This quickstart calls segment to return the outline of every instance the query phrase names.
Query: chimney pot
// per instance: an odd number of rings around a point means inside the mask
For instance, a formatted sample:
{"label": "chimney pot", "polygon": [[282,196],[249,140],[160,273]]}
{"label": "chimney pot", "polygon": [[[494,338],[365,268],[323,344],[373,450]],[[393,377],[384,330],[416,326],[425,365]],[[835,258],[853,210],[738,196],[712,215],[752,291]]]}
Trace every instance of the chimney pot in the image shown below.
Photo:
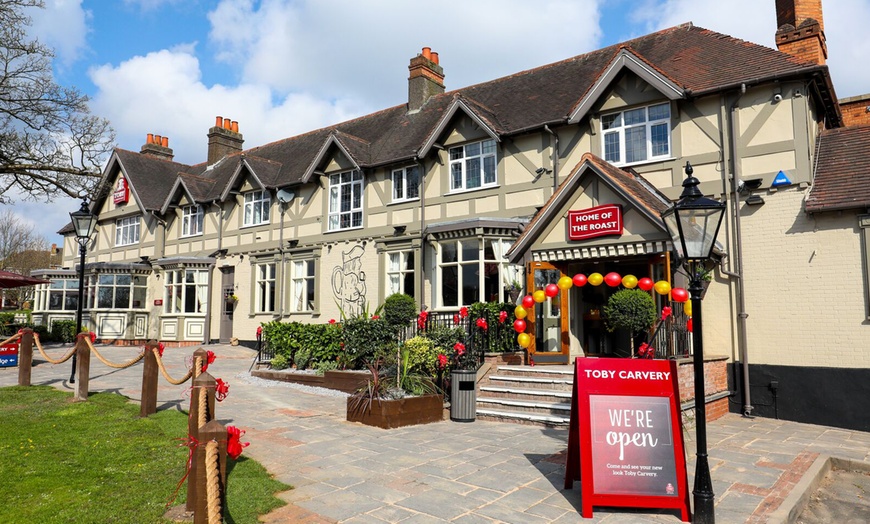
{"label": "chimney pot", "polygon": [[431,55],[431,59],[435,64],[439,64],[439,54],[436,52],[432,52]]}
{"label": "chimney pot", "polygon": [[231,121],[229,118],[225,118],[223,124],[224,129],[230,130],[231,128]]}
{"label": "chimney pot", "polygon": [[429,47],[423,47],[422,50],[422,56],[427,59],[431,60],[431,48]]}
{"label": "chimney pot", "polygon": [[239,132],[239,128],[238,121],[232,121],[231,128],[232,131],[237,133]]}
{"label": "chimney pot", "polygon": [[152,144],[154,140],[154,137],[152,133],[148,133],[146,139],[146,144]]}
{"label": "chimney pot", "polygon": [[164,147],[168,147],[168,137],[162,137],[162,146]]}
{"label": "chimney pot", "polygon": [[223,119],[221,116],[217,116],[215,126],[218,127],[223,127]]}

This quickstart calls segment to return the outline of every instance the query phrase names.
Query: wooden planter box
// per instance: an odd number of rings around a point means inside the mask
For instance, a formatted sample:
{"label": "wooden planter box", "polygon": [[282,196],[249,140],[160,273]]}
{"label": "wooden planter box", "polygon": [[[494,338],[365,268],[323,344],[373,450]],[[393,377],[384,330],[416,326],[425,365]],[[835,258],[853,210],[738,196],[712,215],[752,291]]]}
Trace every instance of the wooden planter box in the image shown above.
{"label": "wooden planter box", "polygon": [[370,407],[366,402],[352,396],[347,398],[347,420],[351,422],[360,422],[367,425],[379,427],[385,429],[436,422],[443,420],[443,403],[442,396],[436,394],[392,400],[378,400],[372,401]]}
{"label": "wooden planter box", "polygon": [[250,373],[256,377],[271,380],[288,382],[352,393],[356,392],[358,388],[366,384],[371,376],[369,371],[326,371],[324,375],[320,375],[304,373],[288,373],[280,371],[266,370],[254,370]]}

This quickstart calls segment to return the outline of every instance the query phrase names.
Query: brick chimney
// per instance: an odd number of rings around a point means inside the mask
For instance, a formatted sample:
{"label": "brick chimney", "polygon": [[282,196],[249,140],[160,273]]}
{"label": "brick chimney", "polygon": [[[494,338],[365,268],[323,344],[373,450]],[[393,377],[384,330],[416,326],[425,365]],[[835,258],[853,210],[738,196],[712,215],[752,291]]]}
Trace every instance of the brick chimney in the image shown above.
{"label": "brick chimney", "polygon": [[821,65],[825,64],[827,56],[827,49],[824,31],[821,0],[776,0],[777,23],[778,29],[775,36],[778,49],[801,59]]}
{"label": "brick chimney", "polygon": [[232,121],[228,118],[217,116],[215,126],[209,129],[208,136],[208,157],[207,161],[208,165],[212,165],[216,163],[224,157],[230,154],[242,151],[243,137],[239,130],[238,121]]}
{"label": "brick chimney", "polygon": [[438,53],[431,52],[431,48],[424,47],[421,53],[411,59],[409,66],[408,107],[410,112],[418,110],[427,102],[429,98],[445,91],[443,70],[439,63]]}
{"label": "brick chimney", "polygon": [[149,133],[146,138],[146,142],[142,147],[140,151],[141,154],[152,156],[171,161],[174,156],[173,150],[168,147],[168,137],[165,137]]}

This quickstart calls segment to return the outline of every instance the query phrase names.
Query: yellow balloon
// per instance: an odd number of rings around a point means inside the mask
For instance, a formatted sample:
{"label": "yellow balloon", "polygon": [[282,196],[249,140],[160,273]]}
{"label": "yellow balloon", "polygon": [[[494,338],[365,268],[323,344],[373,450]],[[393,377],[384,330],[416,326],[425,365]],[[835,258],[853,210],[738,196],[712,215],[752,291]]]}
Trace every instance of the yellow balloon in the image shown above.
{"label": "yellow balloon", "polygon": [[596,272],[589,275],[587,280],[590,285],[597,286],[599,285],[603,282],[604,278],[601,274]]}
{"label": "yellow balloon", "polygon": [[570,289],[573,285],[573,281],[571,277],[567,276],[562,276],[557,283],[558,288],[564,291]]}
{"label": "yellow balloon", "polygon": [[525,319],[528,313],[527,311],[522,305],[516,307],[514,312],[515,316],[515,318],[520,319]]}
{"label": "yellow balloon", "polygon": [[524,348],[528,348],[529,344],[530,346],[531,339],[530,335],[526,333],[520,333],[517,338],[517,341],[520,347]]}
{"label": "yellow balloon", "polygon": [[692,303],[690,300],[683,303],[683,310],[686,315],[691,316],[692,314]]}
{"label": "yellow balloon", "polygon": [[633,275],[625,275],[622,279],[622,285],[628,289],[632,289],[636,287],[638,283],[638,279]]}
{"label": "yellow balloon", "polygon": [[671,288],[670,284],[666,281],[662,280],[655,283],[654,288],[657,293],[661,295],[666,295],[670,292]]}
{"label": "yellow balloon", "polygon": [[547,298],[546,294],[544,290],[539,289],[534,292],[532,296],[533,296],[534,301],[538,303],[543,303],[546,299]]}

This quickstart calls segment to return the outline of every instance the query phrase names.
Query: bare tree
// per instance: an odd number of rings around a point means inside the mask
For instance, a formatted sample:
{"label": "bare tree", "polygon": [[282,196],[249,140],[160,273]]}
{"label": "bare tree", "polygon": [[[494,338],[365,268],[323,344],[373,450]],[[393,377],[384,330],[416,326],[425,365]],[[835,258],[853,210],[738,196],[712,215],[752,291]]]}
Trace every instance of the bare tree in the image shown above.
{"label": "bare tree", "polygon": [[[49,268],[53,258],[59,260],[60,256],[53,256],[47,240],[36,232],[34,225],[26,223],[11,210],[7,209],[0,214],[0,269],[10,271],[29,276],[32,270]],[[29,287],[2,290],[7,302],[21,305],[26,301],[32,300],[33,288]]]}
{"label": "bare tree", "polygon": [[52,77],[53,51],[38,41],[29,39],[25,29],[32,23],[25,11],[34,8],[45,8],[42,0],[0,0],[0,202],[8,202],[10,189],[18,190],[25,198],[50,200],[57,195],[80,197],[91,193],[101,176],[101,162],[114,143],[114,133],[107,120],[91,115],[87,106],[88,98],[76,89],[59,86]]}

